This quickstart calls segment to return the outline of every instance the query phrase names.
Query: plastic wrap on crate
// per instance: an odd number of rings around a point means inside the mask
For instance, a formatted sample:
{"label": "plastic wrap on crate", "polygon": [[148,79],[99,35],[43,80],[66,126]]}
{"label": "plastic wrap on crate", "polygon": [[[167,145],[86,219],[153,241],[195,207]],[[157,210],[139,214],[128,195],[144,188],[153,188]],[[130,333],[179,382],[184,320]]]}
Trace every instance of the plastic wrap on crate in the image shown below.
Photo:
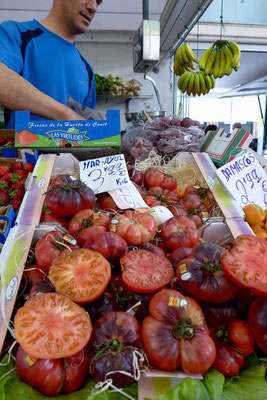
{"label": "plastic wrap on crate", "polygon": [[1,252],[0,257],[1,288],[0,295],[0,351],[2,348],[6,334],[10,319],[13,309],[21,279],[25,263],[26,263],[34,232],[34,227],[23,225],[25,226],[20,226],[16,225],[11,229]]}
{"label": "plastic wrap on crate", "polygon": [[208,154],[204,153],[192,153],[194,159],[197,165],[205,179],[217,202],[225,218],[243,218],[244,214],[241,207],[235,199],[231,197],[220,183],[215,173],[216,169]]}
{"label": "plastic wrap on crate", "polygon": [[51,154],[42,154],[38,159],[31,177],[28,187],[26,191],[20,208],[16,220],[16,224],[23,225],[31,225],[35,226],[39,221],[45,197],[44,195],[48,188],[49,183],[56,156],[57,155]]}

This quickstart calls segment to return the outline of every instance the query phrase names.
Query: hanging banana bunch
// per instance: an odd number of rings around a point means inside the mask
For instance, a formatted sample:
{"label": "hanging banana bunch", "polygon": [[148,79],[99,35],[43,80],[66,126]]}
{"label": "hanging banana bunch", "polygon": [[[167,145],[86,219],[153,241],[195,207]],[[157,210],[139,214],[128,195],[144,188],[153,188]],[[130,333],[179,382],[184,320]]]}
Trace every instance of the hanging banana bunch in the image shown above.
{"label": "hanging banana bunch", "polygon": [[240,66],[241,51],[237,43],[223,40],[218,40],[208,49],[204,53],[199,61],[199,69],[204,72],[205,75],[209,75],[215,78],[221,78],[225,75],[229,76],[232,72],[233,68],[236,72]]}
{"label": "hanging banana bunch", "polygon": [[191,71],[187,71],[183,73],[178,81],[178,88],[184,93],[186,92],[188,96],[192,95],[194,96],[198,95],[199,97],[202,93],[204,95],[208,93],[211,89],[215,87],[215,80],[213,76],[212,75],[210,76],[206,75],[201,71],[197,72]]}
{"label": "hanging banana bunch", "polygon": [[176,52],[176,59],[173,67],[174,73],[174,74],[178,76],[182,75],[185,71],[190,71],[195,70],[195,68],[193,62],[198,62],[198,60],[195,54],[191,48],[188,43],[186,43],[178,48]]}

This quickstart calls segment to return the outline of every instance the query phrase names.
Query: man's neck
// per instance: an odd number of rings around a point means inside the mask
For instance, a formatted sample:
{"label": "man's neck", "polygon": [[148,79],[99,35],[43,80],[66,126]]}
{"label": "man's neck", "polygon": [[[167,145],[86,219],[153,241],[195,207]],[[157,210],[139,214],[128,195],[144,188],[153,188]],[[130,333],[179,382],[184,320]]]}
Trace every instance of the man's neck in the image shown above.
{"label": "man's neck", "polygon": [[57,19],[52,16],[54,15],[49,14],[46,18],[38,22],[42,25],[47,29],[67,41],[71,43],[74,43],[76,39],[76,35],[71,35],[67,29],[65,25],[61,20],[57,20]]}

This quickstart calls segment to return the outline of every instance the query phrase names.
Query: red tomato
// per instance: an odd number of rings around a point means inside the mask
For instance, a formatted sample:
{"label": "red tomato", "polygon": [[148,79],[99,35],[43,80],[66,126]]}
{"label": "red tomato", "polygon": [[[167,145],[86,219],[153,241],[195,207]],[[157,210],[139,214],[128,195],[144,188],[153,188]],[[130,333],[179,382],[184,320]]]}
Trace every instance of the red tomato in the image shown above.
{"label": "red tomato", "polygon": [[167,190],[165,190],[160,187],[154,187],[150,189],[149,189],[144,199],[146,203],[149,207],[161,206],[165,206],[169,205],[169,203],[166,198],[167,193],[169,193],[169,191]]}
{"label": "red tomato", "polygon": [[126,286],[131,290],[138,293],[149,293],[154,292],[163,288],[169,283],[174,276],[173,267],[167,258],[156,253],[154,253],[144,250],[132,250],[121,257],[120,261],[122,273],[122,278]]}
{"label": "red tomato", "polygon": [[208,325],[216,328],[223,325],[229,325],[229,323],[235,320],[239,320],[241,317],[241,310],[240,303],[234,298],[226,302],[222,303],[211,303],[203,302],[202,309],[205,315]]}
{"label": "red tomato", "polygon": [[34,357],[42,359],[50,358],[55,359],[69,357],[80,351],[88,343],[91,333],[91,323],[90,318],[83,308],[74,303],[70,298],[56,293],[43,293],[33,297],[24,304],[16,313],[14,322],[16,339],[25,351]]}
{"label": "red tomato", "polygon": [[23,274],[26,278],[27,282],[30,286],[32,286],[44,280],[46,276],[43,271],[38,268],[38,265],[34,264],[30,264],[32,265],[27,265],[24,270]]}
{"label": "red tomato", "polygon": [[163,241],[164,245],[170,250],[174,250],[179,247],[193,247],[197,244],[199,239],[199,235],[195,223],[191,221],[189,217],[185,216],[177,216],[179,217],[174,217],[166,221],[163,225],[161,229],[161,234]]}
{"label": "red tomato", "polygon": [[178,204],[170,204],[168,207],[168,208],[172,213],[175,217],[182,216],[188,216],[188,213],[182,205]]}
{"label": "red tomato", "polygon": [[189,193],[180,200],[180,204],[187,210],[196,209],[201,206],[201,200],[199,196],[195,194],[191,193]]}
{"label": "red tomato", "polygon": [[42,213],[41,216],[40,222],[57,222],[67,229],[68,229],[69,225],[69,220],[66,218],[58,216],[46,208]]}
{"label": "red tomato", "polygon": [[242,235],[235,238],[233,248],[225,251],[221,256],[223,269],[226,275],[234,282],[243,287],[249,288],[254,293],[261,296],[267,296],[267,250],[266,241],[253,235]]}
{"label": "red tomato", "polygon": [[244,357],[250,355],[254,350],[254,340],[248,324],[246,322],[239,320],[231,321],[228,327],[218,327],[216,331],[213,334],[215,341],[216,349],[217,353],[213,367],[218,370],[226,376],[231,377],[237,374],[244,363]]}
{"label": "red tomato", "polygon": [[165,252],[163,248],[157,245],[151,244],[153,243],[148,242],[148,243],[143,244],[141,247],[142,250],[146,250],[152,252],[152,253],[156,253],[160,255],[165,256]]}
{"label": "red tomato", "polygon": [[96,225],[100,225],[106,227],[107,229],[109,228],[110,220],[109,214],[104,212],[100,212],[96,213],[91,209],[85,209],[78,211],[71,220],[69,224],[69,230],[70,234],[74,236],[77,233],[83,229]]}
{"label": "red tomato", "polygon": [[[94,207],[96,199],[93,191],[87,186],[79,180],[75,180],[69,175],[61,175],[52,180],[50,187],[46,196],[46,205],[51,211],[57,215],[65,217],[66,216],[73,215],[79,211],[83,209],[88,208],[92,209]],[[62,181],[64,183],[57,183]]]}
{"label": "red tomato", "polygon": [[110,229],[125,239],[128,245],[141,245],[145,243],[150,241],[155,236],[157,229],[157,225],[154,217],[149,214],[142,213],[135,211],[127,210],[123,214],[119,214],[111,220]]}
{"label": "red tomato", "polygon": [[63,239],[64,234],[58,231],[51,231],[46,234],[36,243],[35,250],[35,256],[38,267],[46,273],[47,273],[51,265],[53,260],[58,257],[62,254],[66,254],[70,252],[79,248],[79,246],[70,244]]}
{"label": "red tomato", "polygon": [[107,232],[108,230],[105,226],[99,225],[95,225],[81,230],[78,234],[77,237],[77,241],[79,245],[79,246],[83,247],[86,242],[90,240],[96,235],[100,233]]}
{"label": "red tomato", "polygon": [[74,301],[80,303],[86,303],[94,301],[99,297],[100,297],[110,282],[111,276],[111,268],[109,262],[99,253],[95,251],[87,249],[80,249],[59,257],[53,261],[48,274],[49,279],[54,286],[57,292],[69,297]]}
{"label": "red tomato", "polygon": [[19,346],[16,356],[16,369],[21,380],[35,388],[41,393],[47,396],[56,396],[62,393],[71,393],[79,389],[84,383],[88,375],[89,363],[88,350],[85,348],[80,351],[76,354],[70,357],[63,359],[41,359],[37,360],[33,358],[23,350],[21,346]]}
{"label": "red tomato", "polygon": [[128,251],[128,246],[125,240],[121,237],[115,233],[111,232],[104,232],[94,235],[90,240],[86,241],[82,248],[90,249],[96,251],[103,255],[106,259],[110,259],[111,261],[115,261],[120,259],[120,257]]}
{"label": "red tomato", "polygon": [[145,171],[144,176],[144,182],[147,189],[154,188],[152,187],[158,186],[162,187],[164,189],[173,190],[177,187],[177,183],[176,179],[169,175],[159,171],[159,170],[153,167],[150,167]]}
{"label": "red tomato", "polygon": [[128,164],[127,167],[130,179],[139,186],[141,186],[143,182],[143,172],[141,170],[137,169],[133,166]]}
{"label": "red tomato", "polygon": [[267,297],[259,297],[254,300],[249,309],[248,318],[248,322],[253,334],[255,340],[257,344],[260,348],[266,355],[267,351]]}
{"label": "red tomato", "polygon": [[168,256],[168,258],[176,270],[176,268],[178,263],[182,260],[188,257],[189,257],[193,250],[192,248],[188,247],[180,247],[176,249]]}
{"label": "red tomato", "polygon": [[194,222],[195,223],[197,228],[198,228],[202,225],[203,221],[201,215],[202,214],[191,214],[190,216],[190,210],[189,212],[189,216],[190,220]]}
{"label": "red tomato", "polygon": [[[135,317],[126,312],[118,311],[116,312],[111,312],[100,318],[94,325],[91,338],[89,344],[89,348],[91,363],[91,375],[94,380],[103,382],[109,372],[122,370],[134,376],[133,354],[134,350],[139,350],[140,344],[140,327],[138,322]],[[117,387],[122,387],[128,385],[135,380],[133,377],[114,372],[107,377],[112,378],[113,384]]]}
{"label": "red tomato", "polygon": [[214,342],[208,332],[203,314],[198,304],[189,297],[185,297],[175,290],[166,289],[155,294],[150,302],[149,307],[150,316],[146,317],[141,326],[142,342],[149,361],[156,367],[168,371],[176,370],[180,366],[186,373],[191,374],[205,373],[211,366],[215,360],[216,352]]}
{"label": "red tomato", "polygon": [[119,208],[116,204],[112,197],[107,193],[104,193],[100,198],[100,207],[102,210],[111,211],[118,211],[119,209]]}
{"label": "red tomato", "polygon": [[176,274],[180,283],[184,290],[202,300],[205,301],[217,303],[222,303],[232,298],[238,290],[238,286],[233,283],[223,272],[220,257],[224,249],[216,244],[208,243],[198,244],[189,257],[180,261],[176,269]]}
{"label": "red tomato", "polygon": [[23,164],[23,169],[26,173],[31,172],[34,170],[34,164],[26,162],[26,163]]}

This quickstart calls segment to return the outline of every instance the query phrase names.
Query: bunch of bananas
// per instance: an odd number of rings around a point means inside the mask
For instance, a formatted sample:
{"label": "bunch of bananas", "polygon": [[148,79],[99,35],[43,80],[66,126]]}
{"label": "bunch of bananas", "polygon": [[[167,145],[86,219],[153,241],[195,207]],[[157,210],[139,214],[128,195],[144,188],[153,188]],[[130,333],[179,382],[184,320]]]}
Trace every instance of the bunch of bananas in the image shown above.
{"label": "bunch of bananas", "polygon": [[191,48],[188,43],[184,44],[184,45],[179,47],[176,52],[176,59],[173,68],[175,75],[179,76],[183,74],[186,70],[189,71],[195,70],[195,68],[193,64],[193,62],[198,62],[198,60],[195,54]]}
{"label": "bunch of bananas", "polygon": [[199,61],[199,69],[203,71],[207,75],[211,75],[215,78],[221,78],[225,75],[230,75],[233,68],[236,72],[240,66],[240,62],[241,52],[239,47],[237,43],[221,40],[217,40],[210,48],[206,50],[202,56]]}
{"label": "bunch of bananas", "polygon": [[211,89],[215,87],[215,80],[213,76],[212,75],[210,76],[206,75],[201,71],[197,72],[189,71],[185,71],[181,76],[178,81],[178,87],[182,92],[183,93],[187,92],[188,96],[193,95],[193,96],[197,95],[199,96],[202,94],[207,94],[210,90]]}

